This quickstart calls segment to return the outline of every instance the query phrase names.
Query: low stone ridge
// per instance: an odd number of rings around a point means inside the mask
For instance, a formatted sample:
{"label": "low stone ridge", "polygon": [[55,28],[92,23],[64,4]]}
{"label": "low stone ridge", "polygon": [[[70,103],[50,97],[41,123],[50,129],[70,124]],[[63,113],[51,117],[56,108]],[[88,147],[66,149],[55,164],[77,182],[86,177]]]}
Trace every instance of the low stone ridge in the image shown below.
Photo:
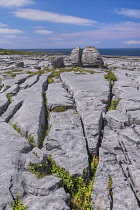
{"label": "low stone ridge", "polygon": [[[83,52],[79,47],[72,51],[73,57],[71,61],[71,56],[51,56],[43,55],[38,56],[12,55],[0,55],[0,210],[22,209],[37,210],[76,210],[81,207],[74,206],[89,200],[88,209],[117,210],[140,210],[140,184],[139,180],[140,174],[140,94],[140,57],[102,57],[106,66],[100,68],[101,62],[99,53],[94,47],[87,47]],[[70,188],[74,189],[82,183],[82,189],[74,196],[70,190]],[[97,171],[93,164],[93,158],[97,161],[99,160]],[[91,180],[88,186],[88,193],[85,189],[82,180],[87,184]],[[17,207],[17,203],[20,203],[20,207]],[[84,206],[82,210],[88,210]],[[66,67],[61,69],[62,65]],[[72,66],[81,66],[75,68]],[[94,68],[97,64],[98,68]],[[115,82],[113,79],[115,74]]]}

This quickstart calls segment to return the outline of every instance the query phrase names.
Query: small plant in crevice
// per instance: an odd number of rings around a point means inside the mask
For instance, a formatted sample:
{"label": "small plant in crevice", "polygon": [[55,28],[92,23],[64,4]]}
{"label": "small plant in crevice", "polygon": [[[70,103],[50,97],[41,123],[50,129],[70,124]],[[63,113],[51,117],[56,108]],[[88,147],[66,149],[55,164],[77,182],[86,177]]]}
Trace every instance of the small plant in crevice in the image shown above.
{"label": "small plant in crevice", "polygon": [[38,146],[41,150],[43,146],[43,142],[46,134],[46,125],[41,124],[39,136],[39,141]]}
{"label": "small plant in crevice", "polygon": [[1,86],[0,84],[0,90],[4,85],[3,83]]}
{"label": "small plant in crevice", "polygon": [[52,112],[63,112],[69,109],[73,109],[73,106],[72,105],[68,105],[66,106],[58,106],[51,109]]}
{"label": "small plant in crevice", "polygon": [[108,184],[109,194],[111,198],[111,202],[113,203],[113,180],[111,176],[109,178]]}
{"label": "small plant in crevice", "polygon": [[12,209],[13,210],[24,210],[28,209],[28,205],[24,206],[20,198],[20,196],[19,194],[17,200],[14,200],[14,204],[9,203],[9,205]]}
{"label": "small plant in crevice", "polygon": [[73,114],[78,114],[78,112],[76,111],[74,111]]}
{"label": "small plant in crevice", "polygon": [[106,64],[102,67],[108,68],[109,66],[109,64]]}
{"label": "small plant in crevice", "polygon": [[115,75],[112,71],[113,70],[109,70],[108,73],[103,77],[106,79],[110,82],[113,83],[115,81],[117,81],[117,77]]}
{"label": "small plant in crevice", "polygon": [[47,81],[49,85],[50,84],[53,83],[53,79],[48,77]]}
{"label": "small plant in crevice", "polygon": [[16,124],[12,124],[12,126],[20,135],[21,133],[20,127],[19,129]]}
{"label": "small plant in crevice", "polygon": [[12,98],[11,97],[17,94],[13,93],[7,93],[6,96],[9,102],[11,103],[12,102]]}
{"label": "small plant in crevice", "polygon": [[61,180],[62,178],[62,185],[66,191],[66,192],[70,193],[71,197],[71,205],[73,210],[92,210],[92,208],[90,204],[91,200],[91,196],[94,179],[95,174],[98,163],[98,158],[97,158],[94,156],[93,155],[90,161],[90,180],[87,180],[85,176],[81,177],[74,177],[69,174],[70,173],[63,168],[62,168],[58,165],[55,162],[51,157],[52,156],[48,156],[47,159],[46,163],[40,164],[38,164],[30,163],[30,167],[29,171],[33,173],[38,177],[36,178],[41,178],[48,175],[57,174],[57,175]]}
{"label": "small plant in crevice", "polygon": [[17,74],[16,73],[12,73],[11,76],[12,77],[16,77]]}
{"label": "small plant in crevice", "polygon": [[29,134],[28,138],[27,136],[28,141],[32,148],[34,148],[36,146],[33,134],[32,132],[31,134]]}
{"label": "small plant in crevice", "polygon": [[45,131],[45,134],[48,135],[52,126],[53,125],[49,125],[48,129]]}
{"label": "small plant in crevice", "polygon": [[119,98],[116,100],[112,100],[110,106],[108,107],[108,111],[111,110],[115,110],[119,103],[121,99]]}

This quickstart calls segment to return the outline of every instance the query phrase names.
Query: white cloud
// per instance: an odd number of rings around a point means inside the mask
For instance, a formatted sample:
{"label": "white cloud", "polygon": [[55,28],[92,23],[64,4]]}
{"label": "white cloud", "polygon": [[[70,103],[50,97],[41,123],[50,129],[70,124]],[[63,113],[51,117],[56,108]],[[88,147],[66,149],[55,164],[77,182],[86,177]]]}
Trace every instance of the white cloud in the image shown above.
{"label": "white cloud", "polygon": [[6,24],[0,23],[0,27],[5,27],[9,25]]}
{"label": "white cloud", "polygon": [[100,41],[97,41],[93,42],[93,44],[101,44],[101,42]]}
{"label": "white cloud", "polygon": [[44,11],[32,9],[21,9],[14,12],[14,13],[16,17],[27,19],[35,21],[47,21],[57,23],[63,23],[79,25],[86,25],[88,26],[98,22],[92,20],[81,18],[73,16],[69,16],[55,13]]}
{"label": "white cloud", "polygon": [[81,40],[82,37],[89,39],[91,39],[93,38],[97,40],[111,39],[122,38],[140,38],[140,23],[130,22],[122,22],[120,23],[116,24],[111,23],[105,24],[98,24],[98,29],[90,31],[85,31],[72,33],[66,34],[62,34],[59,36],[70,40],[77,37],[79,40],[79,36]]}
{"label": "white cloud", "polygon": [[15,34],[24,33],[20,30],[16,29],[12,29],[0,28],[0,34],[3,33],[11,34]]}
{"label": "white cloud", "polygon": [[14,7],[12,6],[20,7],[30,4],[31,4],[35,3],[31,0],[0,0],[0,6],[3,7]]}
{"label": "white cloud", "polygon": [[45,30],[37,30],[34,32],[40,34],[44,34],[48,35],[53,33],[53,31]]}
{"label": "white cloud", "polygon": [[121,9],[115,9],[114,11],[115,13],[123,15],[132,17],[136,18],[140,18],[140,10],[135,9],[131,9],[123,8]]}
{"label": "white cloud", "polygon": [[32,27],[34,28],[40,30],[38,29],[43,29],[45,27],[43,26],[35,26],[37,27]]}
{"label": "white cloud", "polygon": [[136,44],[140,44],[140,41],[137,41],[131,40],[124,43],[130,45]]}
{"label": "white cloud", "polygon": [[17,36],[11,35],[9,35],[5,37],[9,38],[15,38]]}

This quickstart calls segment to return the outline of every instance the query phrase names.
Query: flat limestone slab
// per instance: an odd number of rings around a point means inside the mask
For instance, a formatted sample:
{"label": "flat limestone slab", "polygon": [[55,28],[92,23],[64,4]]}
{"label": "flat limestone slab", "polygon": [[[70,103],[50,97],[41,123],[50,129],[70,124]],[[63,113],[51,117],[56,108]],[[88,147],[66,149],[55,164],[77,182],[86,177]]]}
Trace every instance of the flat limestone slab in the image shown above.
{"label": "flat limestone slab", "polygon": [[44,92],[47,85],[47,78],[49,74],[45,74],[41,76],[38,82],[30,88],[29,89],[21,90],[20,92],[15,99],[17,102],[23,101],[22,105],[19,110],[18,110],[10,121],[10,124],[16,124],[18,128],[20,128],[21,133],[22,135],[27,137],[31,134],[34,138],[36,144],[38,144],[40,140],[42,132],[43,129],[46,124],[45,106],[45,102],[43,98],[43,92]]}
{"label": "flat limestone slab", "polygon": [[48,136],[47,135],[44,142],[44,146],[43,150],[47,152],[45,153],[48,155],[52,155],[52,157],[58,165],[59,165],[69,171],[71,175],[77,175],[82,176],[83,174],[84,169],[88,169],[89,165],[88,161],[88,157],[86,145],[86,141],[84,136],[80,120],[77,114],[73,114],[74,110],[66,110],[68,111],[58,113],[52,112],[50,114],[49,119],[50,117],[49,124],[51,127]]}
{"label": "flat limestone slab", "polygon": [[106,105],[102,103],[102,100],[108,101],[109,91],[109,85],[108,81],[104,79],[104,73],[99,73],[83,75],[77,75],[73,72],[70,73],[65,73],[61,74],[61,77],[62,81],[67,88],[68,90],[71,94],[75,102],[76,108],[82,120],[85,132],[87,138],[88,146],[90,153],[95,154],[96,152],[97,143],[100,135],[100,132],[102,128],[102,114],[106,109]]}
{"label": "flat limestone slab", "polygon": [[[18,186],[12,186],[12,179],[17,176],[16,175],[20,174],[24,164],[24,152],[25,152],[29,151],[30,147],[26,139],[22,138],[12,127],[0,118],[0,209],[7,209],[8,207],[8,202],[13,202],[13,198],[11,193],[10,188],[15,187],[15,188]],[[15,193],[18,193],[18,189],[17,192]],[[22,188],[21,191],[22,193]]]}
{"label": "flat limestone slab", "polygon": [[49,84],[48,89],[46,92],[47,103],[47,107],[50,109],[52,109],[57,106],[68,106],[73,105],[73,103],[70,97],[70,94],[62,87],[62,83],[58,82],[53,83]]}

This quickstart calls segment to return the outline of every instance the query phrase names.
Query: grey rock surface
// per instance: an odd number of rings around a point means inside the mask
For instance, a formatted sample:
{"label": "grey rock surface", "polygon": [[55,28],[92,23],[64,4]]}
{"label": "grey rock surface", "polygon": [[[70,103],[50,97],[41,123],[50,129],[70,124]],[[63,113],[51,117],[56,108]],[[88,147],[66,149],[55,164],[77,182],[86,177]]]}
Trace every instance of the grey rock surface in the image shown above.
{"label": "grey rock surface", "polygon": [[64,64],[63,57],[59,57],[55,58],[51,60],[51,64],[53,67],[54,68],[60,68],[64,67]]}
{"label": "grey rock surface", "polygon": [[80,47],[76,47],[76,48],[72,50],[71,55],[71,61],[73,65],[77,66],[81,66],[81,62],[82,52],[83,51]]}
{"label": "grey rock surface", "polygon": [[112,110],[108,111],[106,115],[106,119],[101,147],[99,149],[99,155],[100,159],[96,174],[92,195],[92,204],[93,208],[111,209],[115,210],[120,209],[128,210],[139,209],[140,190],[137,177],[139,176],[139,172],[140,164],[138,163],[139,157],[140,148],[139,146],[140,142],[139,135],[140,131],[139,124],[139,85],[136,81],[139,71],[131,72],[130,70],[116,69],[114,72],[118,79],[113,86],[112,92],[114,95],[113,97],[116,99],[120,98],[119,105],[117,106],[117,110]]}
{"label": "grey rock surface", "polygon": [[[8,202],[13,205],[18,198],[18,193],[20,193],[20,199],[24,206],[27,205],[29,210],[71,210],[70,204],[71,198],[64,187],[62,180],[55,174],[43,170],[44,177],[39,179],[29,171],[33,165],[37,168],[44,166],[48,169],[47,156],[51,155],[56,164],[65,169],[73,176],[85,176],[87,180],[90,178],[90,166],[91,156],[99,158],[99,163],[95,175],[91,198],[91,204],[93,209],[116,210],[136,210],[140,209],[140,184],[139,180],[140,172],[140,97],[139,93],[140,85],[140,57],[103,56],[103,58],[107,70],[111,69],[118,79],[111,85],[104,77],[104,68],[78,68],[81,69],[71,67],[71,56],[62,56],[64,64],[70,72],[61,73],[60,77],[53,77],[53,83],[49,84],[46,82],[53,69],[51,58],[58,59],[58,55],[50,56],[44,55],[36,56],[14,55],[0,55],[0,85],[4,84],[0,93],[0,110],[1,114],[0,123],[0,209],[5,210],[12,210]],[[118,102],[116,110],[110,110],[110,100]],[[16,64],[24,62],[24,66],[16,68]],[[92,56],[88,56],[88,63]],[[31,77],[31,73],[35,73],[36,75]],[[46,64],[48,67],[43,71]],[[36,68],[42,69],[39,72]],[[56,72],[61,70],[55,69]],[[16,73],[15,77],[11,76]]]}
{"label": "grey rock surface", "polygon": [[21,185],[22,179],[23,178],[19,177],[18,183],[15,179],[15,182],[14,180],[16,176],[20,176],[22,169],[23,170],[25,159],[24,153],[29,151],[30,147],[26,139],[22,138],[13,128],[0,118],[0,199],[0,209],[7,209],[8,207],[8,202],[13,202],[13,198],[17,199],[16,198],[17,194],[15,194],[12,191],[13,188],[16,188],[18,194],[18,192],[22,194],[23,188],[22,190],[23,187],[19,189],[17,189],[19,185]]}
{"label": "grey rock surface", "polygon": [[48,136],[45,138],[44,143],[44,151],[46,150],[47,155],[52,155],[53,158],[57,164],[69,171],[71,175],[75,175],[82,176],[83,174],[84,169],[88,169],[89,168],[88,157],[86,146],[86,142],[81,125],[80,119],[79,118],[77,114],[73,114],[74,110],[68,110],[64,112],[55,113],[57,112],[51,112],[50,115],[49,126],[51,126]]}
{"label": "grey rock surface", "polygon": [[45,90],[47,86],[47,78],[49,74],[45,74],[41,76],[40,77],[39,81],[28,90],[29,89],[21,90],[20,92],[15,99],[17,104],[18,103],[21,101],[23,101],[22,105],[19,110],[18,110],[10,121],[10,124],[16,124],[19,129],[20,127],[20,131],[23,136],[28,137],[31,135],[33,136],[35,143],[37,146],[40,142],[41,137],[42,139],[42,133],[44,128],[46,124],[45,107],[45,103],[43,97],[43,93]]}
{"label": "grey rock surface", "polygon": [[85,134],[86,135],[89,151],[89,152],[95,154],[96,152],[96,148],[98,140],[100,135],[100,131],[102,130],[102,114],[106,109],[106,105],[102,103],[102,100],[108,100],[109,90],[109,86],[108,82],[104,79],[104,75],[103,73],[97,74],[98,73],[93,74],[83,75],[77,75],[73,73],[62,73],[61,76],[63,82],[71,94],[75,102],[76,108],[82,120],[83,125]]}
{"label": "grey rock surface", "polygon": [[103,64],[104,64],[102,59],[98,51],[95,47],[89,46],[85,48],[82,53],[82,59],[81,59],[83,67],[84,66],[91,66],[89,67],[98,66],[103,66]]}

